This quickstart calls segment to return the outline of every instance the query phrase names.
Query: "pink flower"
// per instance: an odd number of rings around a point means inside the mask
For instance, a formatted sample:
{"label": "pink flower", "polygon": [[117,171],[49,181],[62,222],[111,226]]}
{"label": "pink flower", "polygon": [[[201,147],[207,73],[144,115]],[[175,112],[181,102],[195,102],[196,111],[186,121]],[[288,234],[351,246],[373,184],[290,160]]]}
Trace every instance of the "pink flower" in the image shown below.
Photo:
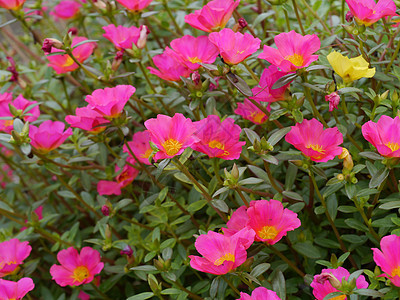
{"label": "pink flower", "polygon": [[185,149],[192,146],[198,139],[194,134],[196,128],[193,123],[189,118],[185,118],[182,114],[176,113],[172,118],[168,116],[159,114],[156,119],[154,118],[147,120],[144,124],[150,135],[151,141],[157,146],[159,150],[155,155],[155,160],[169,158],[182,154]]}
{"label": "pink flower", "polygon": [[[0,99],[0,117],[13,117],[13,115],[10,111],[10,105],[16,109],[21,111],[21,113],[26,113],[28,114],[22,118],[26,122],[31,122],[36,121],[40,114],[39,108],[38,106],[32,107],[29,111],[25,111],[28,107],[32,105],[37,103],[37,101],[29,101],[20,95],[15,99],[13,100],[9,98],[2,101]],[[13,130],[13,120],[0,120],[0,131],[3,131],[9,133]]]}
{"label": "pink flower", "polygon": [[256,234],[255,240],[264,242],[271,245],[275,244],[284,236],[286,236],[287,232],[298,228],[301,224],[300,220],[297,218],[297,214],[288,209],[284,209],[282,203],[279,201],[271,199],[270,201],[264,200],[251,201],[249,208],[242,206],[233,213],[227,224],[227,228],[223,228],[223,232],[227,235],[230,236],[243,228],[248,228],[254,230]]}
{"label": "pink flower", "polygon": [[337,108],[340,102],[340,97],[338,93],[339,92],[333,92],[330,94],[325,96],[325,101],[329,101],[329,111],[332,111]]}
{"label": "pink flower", "polygon": [[78,299],[83,300],[88,300],[90,299],[90,295],[82,291],[80,291],[78,295]]}
{"label": "pink flower", "polygon": [[23,298],[29,291],[33,290],[35,286],[32,279],[30,278],[24,277],[17,281],[17,282],[0,279],[0,299],[3,300],[18,300]]}
{"label": "pink flower", "polygon": [[68,285],[73,286],[77,286],[89,283],[93,281],[95,275],[99,274],[103,268],[104,263],[100,262],[101,258],[99,252],[89,247],[83,247],[80,253],[72,247],[62,250],[57,254],[57,258],[61,265],[62,266],[54,264],[50,269],[50,273],[57,284],[63,287]]}
{"label": "pink flower", "polygon": [[195,246],[197,250],[203,257],[189,255],[191,267],[197,270],[216,275],[226,274],[244,263],[247,258],[247,254],[246,249],[250,247],[254,240],[254,230],[244,229],[231,236],[228,236],[211,231],[206,234],[202,234],[196,239]]}
{"label": "pink flower", "polygon": [[106,126],[98,126],[100,125],[109,123],[109,121],[103,118],[102,114],[94,110],[87,107],[83,107],[81,108],[76,108],[76,115],[66,115],[65,121],[71,125],[71,127],[78,128],[85,130],[93,134],[97,134],[105,130]]}
{"label": "pink flower", "polygon": [[290,132],[285,137],[286,141],[302,152],[305,156],[316,162],[326,162],[333,159],[342,153],[342,147],[338,146],[343,143],[343,136],[336,127],[330,128],[324,130],[322,123],[315,119],[305,120],[301,123],[296,123],[296,125],[292,127]]}
{"label": "pink flower", "polygon": [[47,120],[38,127],[30,125],[29,132],[29,137],[31,140],[31,144],[39,153],[45,154],[59,147],[68,137],[72,135],[72,130],[73,129],[69,128],[64,132],[65,126],[64,122]]}
{"label": "pink flower", "polygon": [[124,107],[136,90],[135,87],[128,85],[119,85],[112,88],[98,89],[94,91],[91,95],[86,95],[85,101],[89,103],[88,108],[93,110],[97,112],[106,118],[115,118],[119,116],[123,111]]}
{"label": "pink flower", "polygon": [[[66,73],[75,70],[79,68],[79,67],[69,55],[65,54],[59,54],[61,55],[47,56],[49,62],[48,66],[53,68],[56,72],[58,74]],[[90,42],[81,45],[73,49],[72,52],[73,56],[80,62],[82,63],[89,58],[93,51],[96,46],[96,42]],[[84,37],[74,37],[72,43],[72,47],[83,41],[88,39]],[[56,49],[53,47],[50,53],[61,52],[65,52],[62,50]]]}
{"label": "pink flower", "polygon": [[382,156],[389,157],[400,157],[400,137],[398,133],[400,129],[400,118],[397,116],[394,118],[384,115],[382,115],[377,123],[369,121],[362,126],[362,133],[365,139],[373,145]]}
{"label": "pink flower", "polygon": [[[116,181],[112,181],[100,180],[97,186],[97,190],[100,195],[120,195],[122,189],[131,183],[136,178],[139,173],[139,170],[135,168],[128,164],[126,164],[123,168],[121,173],[116,177]],[[127,161],[133,165],[135,162],[132,158]],[[116,164],[115,171],[118,172],[119,168]]]}
{"label": "pink flower", "polygon": [[383,276],[389,279],[395,286],[400,287],[400,237],[396,235],[391,235],[381,238],[380,244],[381,250],[376,248],[372,248],[373,252],[373,258],[375,262],[382,270],[385,274]]}
{"label": "pink flower", "polygon": [[247,33],[243,34],[239,32],[235,32],[230,29],[226,28],[219,32],[214,32],[209,35],[209,40],[217,46],[224,61],[226,63],[230,65],[235,65],[243,61],[252,54],[256,52],[260,47],[261,40],[252,36],[252,35]]}
{"label": "pink flower", "polygon": [[188,35],[186,35],[181,38],[176,39],[171,42],[171,48],[181,57],[183,62],[188,68],[192,70],[196,70],[200,67],[199,63],[211,64],[215,62],[216,57],[219,55],[219,51],[217,47],[212,44],[209,40],[207,36],[203,36],[195,37]]}
{"label": "pink flower", "polygon": [[[245,99],[243,103],[238,103],[237,109],[233,112],[241,116],[245,119],[249,120],[254,123],[257,124],[261,124],[266,122],[268,118],[266,114],[262,111],[255,105],[247,99]],[[265,108],[269,111],[272,109],[269,106]]]}
{"label": "pink flower", "polygon": [[5,93],[1,94],[0,92],[0,103],[5,102],[10,103],[8,102],[12,102],[13,96],[12,98],[12,93]]}
{"label": "pink flower", "polygon": [[[338,292],[339,290],[332,286],[331,282],[336,282],[336,284],[341,285],[343,279],[346,280],[349,278],[350,274],[346,269],[342,267],[338,267],[337,269],[323,269],[320,275],[315,275],[312,283],[310,284],[313,289],[313,294],[317,300],[323,300],[326,295],[333,292]],[[356,285],[357,289],[363,289],[368,288],[368,284],[365,279],[364,275],[360,275],[356,280]],[[343,300],[349,299],[345,296],[339,296],[335,298]],[[320,276],[325,274],[329,276]]]}
{"label": "pink flower", "polygon": [[179,81],[182,79],[179,77],[188,77],[192,71],[184,64],[183,65],[182,59],[173,51],[167,47],[163,54],[157,55],[153,57],[153,61],[156,66],[159,70],[152,67],[147,67],[150,71],[150,73],[155,75],[165,80],[170,81]]}
{"label": "pink flower", "polygon": [[64,0],[59,3],[59,4],[55,6],[53,11],[49,13],[54,16],[56,20],[58,19],[62,19],[66,20],[74,18],[78,15],[82,6],[79,2],[71,0]]}
{"label": "pink flower", "polygon": [[311,55],[320,49],[320,40],[316,34],[302,36],[293,30],[288,33],[281,33],[273,38],[278,49],[273,48],[269,46],[264,45],[263,53],[258,56],[258,58],[264,59],[276,66],[283,72],[288,72],[307,67],[314,61],[318,60],[318,55]]}
{"label": "pink flower", "polygon": [[0,0],[0,7],[7,9],[17,10],[21,8],[25,2],[27,0]]}
{"label": "pink flower", "polygon": [[[142,163],[147,165],[151,165],[150,161],[149,163],[149,158],[153,151],[150,146],[150,134],[147,130],[142,132],[137,132],[133,135],[132,140],[131,142],[127,142],[130,148],[138,160]],[[133,158],[127,146],[125,145],[124,144],[123,151],[124,153],[128,153],[129,156]]]}
{"label": "pink flower", "polygon": [[118,4],[119,3],[129,10],[134,12],[138,12],[141,11],[147,7],[153,1],[151,0],[117,0]]}
{"label": "pink flower", "polygon": [[10,239],[12,240],[5,241],[0,243],[0,278],[10,274],[14,272],[14,271],[29,255],[32,249],[29,245],[29,242],[25,241],[26,242],[21,242],[17,239]]}
{"label": "pink flower", "polygon": [[197,10],[193,13],[185,16],[185,22],[197,29],[207,32],[218,31],[225,27],[226,24],[231,17],[233,12],[239,4],[240,0],[235,1],[233,0],[213,0],[206,4],[201,10]]}
{"label": "pink flower", "polygon": [[274,291],[266,289],[267,288],[261,287],[257,287],[259,288],[255,288],[252,293],[251,296],[245,293],[241,292],[240,294],[240,298],[236,300],[281,300]]}
{"label": "pink flower", "polygon": [[138,40],[140,36],[140,29],[134,26],[129,27],[125,27],[120,25],[116,27],[114,24],[110,24],[110,25],[102,27],[106,33],[102,35],[113,43],[117,50],[132,49],[133,44],[137,45]]}
{"label": "pink flower", "polygon": [[252,88],[253,95],[252,99],[265,102],[274,102],[278,101],[285,100],[285,95],[286,91],[290,84],[289,83],[279,88],[275,89],[272,88],[276,81],[282,77],[288,74],[287,72],[281,72],[275,65],[270,65],[268,68],[264,69],[260,79],[259,86]]}
{"label": "pink flower", "polygon": [[194,123],[196,130],[196,135],[200,140],[192,146],[193,150],[206,154],[210,157],[218,157],[227,160],[231,160],[238,159],[242,151],[242,147],[246,143],[238,141],[242,130],[240,126],[234,124],[234,119],[228,118],[221,122],[220,118],[216,115],[209,115],[208,117],[199,121]]}
{"label": "pink flower", "polygon": [[381,19],[381,18],[389,16],[397,16],[396,11],[396,6],[393,0],[379,0],[377,4],[374,0],[346,0],[347,5],[348,4],[350,11],[353,15],[357,23],[361,25],[369,26]]}

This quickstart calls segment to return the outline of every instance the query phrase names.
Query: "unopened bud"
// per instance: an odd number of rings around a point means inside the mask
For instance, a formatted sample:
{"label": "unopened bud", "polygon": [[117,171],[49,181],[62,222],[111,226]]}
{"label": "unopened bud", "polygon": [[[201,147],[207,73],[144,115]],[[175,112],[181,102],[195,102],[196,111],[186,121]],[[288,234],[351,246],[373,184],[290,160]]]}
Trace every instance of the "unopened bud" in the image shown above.
{"label": "unopened bud", "polygon": [[343,181],[345,178],[343,174],[339,174],[338,173],[337,178],[339,181]]}
{"label": "unopened bud", "polygon": [[354,17],[354,15],[350,12],[352,11],[348,11],[346,14],[345,18],[347,22],[352,22]]}
{"label": "unopened bud", "polygon": [[231,174],[233,178],[237,180],[238,178],[239,180],[239,171],[237,166],[235,162],[232,168]]}
{"label": "unopened bud", "polygon": [[102,10],[106,10],[107,8],[107,7],[106,3],[100,0],[95,0],[97,1],[93,1],[95,6],[100,9]]}
{"label": "unopened bud", "polygon": [[239,26],[243,29],[247,27],[248,25],[247,21],[243,18],[239,18],[238,22]]}
{"label": "unopened bud", "polygon": [[110,208],[106,205],[103,205],[101,209],[102,214],[105,216],[109,216],[110,212]]}
{"label": "unopened bud", "polygon": [[56,39],[50,38],[45,38],[43,42],[42,49],[46,55],[50,53],[51,53],[52,47],[53,47],[57,49],[62,49],[64,45],[63,44],[62,42]]}
{"label": "unopened bud", "polygon": [[193,82],[196,86],[200,84],[201,82],[201,76],[198,71],[196,71],[192,73],[191,78]]}
{"label": "unopened bud", "polygon": [[124,52],[122,51],[118,51],[115,56],[111,66],[111,69],[114,71],[116,71],[119,67],[123,60],[123,56]]}
{"label": "unopened bud", "polygon": [[387,99],[389,92],[389,90],[386,91],[382,94],[380,96],[380,100],[382,101]]}
{"label": "unopened bud", "polygon": [[147,37],[150,32],[147,26],[143,25],[141,25],[140,28],[140,34],[139,38],[137,42],[137,46],[139,49],[143,49],[146,45],[147,39]]}
{"label": "unopened bud", "polygon": [[346,170],[350,171],[352,170],[354,166],[354,161],[353,163],[352,157],[348,150],[347,149],[343,147],[342,153],[338,156],[339,159],[343,159],[343,165]]}
{"label": "unopened bud", "polygon": [[315,281],[320,284],[324,284],[327,280],[335,289],[341,290],[340,289],[342,285],[341,283],[333,274],[329,273],[321,273],[320,275],[316,275],[315,277]]}
{"label": "unopened bud", "polygon": [[76,36],[78,33],[78,28],[76,27],[71,27],[68,31],[69,34],[70,32],[72,36]]}
{"label": "unopened bud", "polygon": [[128,255],[126,256],[131,257],[133,254],[133,249],[128,245],[126,245],[123,250],[120,251],[120,254],[123,255]]}

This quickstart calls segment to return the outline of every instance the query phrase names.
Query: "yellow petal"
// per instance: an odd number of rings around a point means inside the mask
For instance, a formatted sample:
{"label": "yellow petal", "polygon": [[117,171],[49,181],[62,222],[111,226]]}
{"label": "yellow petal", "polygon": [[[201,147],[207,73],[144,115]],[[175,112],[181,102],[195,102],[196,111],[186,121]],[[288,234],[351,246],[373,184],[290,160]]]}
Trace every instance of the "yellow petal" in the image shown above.
{"label": "yellow petal", "polygon": [[343,78],[345,77],[348,70],[351,65],[349,58],[344,56],[340,53],[333,51],[327,57],[328,60],[334,70],[339,76]]}

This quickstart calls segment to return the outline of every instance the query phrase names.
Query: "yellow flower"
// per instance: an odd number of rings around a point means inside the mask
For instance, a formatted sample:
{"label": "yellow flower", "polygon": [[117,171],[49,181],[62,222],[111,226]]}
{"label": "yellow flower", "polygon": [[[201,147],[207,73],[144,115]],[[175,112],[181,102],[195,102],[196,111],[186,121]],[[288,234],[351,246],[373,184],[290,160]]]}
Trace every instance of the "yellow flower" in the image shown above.
{"label": "yellow flower", "polygon": [[336,73],[343,79],[344,83],[348,83],[356,80],[362,78],[372,78],[375,74],[375,68],[368,68],[369,64],[361,55],[357,57],[349,59],[348,57],[344,56],[340,52],[333,51],[326,57]]}

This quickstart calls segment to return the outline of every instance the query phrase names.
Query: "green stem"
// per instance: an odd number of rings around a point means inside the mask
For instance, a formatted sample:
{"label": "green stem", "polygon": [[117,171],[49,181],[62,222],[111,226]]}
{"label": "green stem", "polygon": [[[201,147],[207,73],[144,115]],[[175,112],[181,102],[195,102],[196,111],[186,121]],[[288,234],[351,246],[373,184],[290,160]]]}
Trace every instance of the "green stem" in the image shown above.
{"label": "green stem", "polygon": [[242,63],[250,74],[251,76],[257,83],[258,84],[260,80],[258,77],[253,71],[248,64],[244,61],[242,61]]}
{"label": "green stem", "polygon": [[288,14],[286,10],[287,9],[283,9],[283,11],[285,16],[286,24],[289,32],[290,30],[291,32],[290,20],[288,16]]}
{"label": "green stem", "polygon": [[298,20],[298,24],[299,24],[302,35],[305,35],[305,32],[302,24],[301,19],[299,14],[297,5],[296,0],[292,0],[293,5],[297,20]]}
{"label": "green stem", "polygon": [[235,190],[238,194],[242,200],[246,207],[249,207],[249,204],[247,200],[244,196],[242,192],[241,192],[239,188],[235,188]]}
{"label": "green stem", "polygon": [[269,248],[278,256],[292,268],[299,276],[304,277],[305,275],[306,274],[302,271],[290,260],[281,252],[273,246],[272,245],[268,245]]}
{"label": "green stem", "polygon": [[[312,109],[313,113],[313,115],[319,119],[323,124],[327,129],[328,127],[328,126],[324,119],[317,109],[311,95],[310,88],[306,86],[304,86],[305,95]],[[308,82],[307,77],[306,75],[302,77],[304,82]]]}
{"label": "green stem", "polygon": [[167,12],[167,13],[171,19],[178,33],[182,36],[183,36],[183,34],[182,30],[177,23],[168,5],[168,1],[167,0],[163,0],[163,4]]}
{"label": "green stem", "polygon": [[223,275],[221,276],[224,281],[228,284],[238,297],[239,295],[240,297],[240,293],[238,289],[232,284],[230,280],[229,280]]}
{"label": "green stem", "polygon": [[272,186],[277,192],[282,193],[283,191],[283,189],[277,185],[270,169],[269,163],[263,160],[264,166],[265,169],[268,176],[270,182]]}
{"label": "green stem", "polygon": [[363,207],[361,207],[356,198],[354,200],[354,198],[352,199],[357,209],[361,215],[365,223],[369,230],[369,231],[374,238],[379,242],[381,238],[380,237],[376,232],[371,225],[371,223],[369,219],[368,219],[366,215]]}

